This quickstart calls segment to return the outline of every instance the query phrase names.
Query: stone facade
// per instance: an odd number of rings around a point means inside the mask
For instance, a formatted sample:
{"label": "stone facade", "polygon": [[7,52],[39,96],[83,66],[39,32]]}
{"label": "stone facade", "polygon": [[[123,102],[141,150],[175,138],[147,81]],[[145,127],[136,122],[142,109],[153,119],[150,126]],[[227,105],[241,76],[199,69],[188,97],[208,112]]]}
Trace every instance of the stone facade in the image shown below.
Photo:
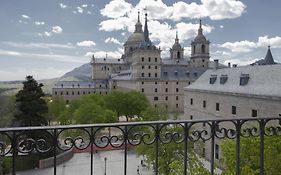
{"label": "stone facade", "polygon": [[[184,50],[179,41],[178,34],[176,33],[175,41],[170,50],[170,58],[161,58],[161,49],[157,47],[150,41],[147,20],[147,15],[145,15],[145,20],[144,31],[138,15],[138,20],[135,26],[135,31],[128,38],[124,45],[124,53],[120,59],[102,58],[96,58],[93,56],[91,61],[93,76],[92,74],[93,83],[102,82],[107,85],[106,89],[103,89],[98,86],[93,87],[94,89],[88,91],[95,92],[107,93],[107,91],[115,90],[128,91],[135,90],[144,93],[154,107],[162,107],[166,109],[170,112],[184,112],[184,93],[183,89],[194,81],[209,68],[209,41],[204,37],[201,25],[201,20],[198,31],[198,34],[192,43],[193,49],[190,60],[184,56]],[[60,91],[64,91],[67,89],[63,89],[58,86],[53,91],[60,95]],[[63,98],[69,100],[77,98],[77,95],[72,97],[66,96],[62,93]]]}
{"label": "stone facade", "polygon": [[[218,119],[233,118],[270,117],[281,117],[281,76],[280,78],[281,70],[281,64],[274,64],[276,65],[253,66],[249,66],[209,70],[204,73],[195,83],[185,88],[184,97],[184,113],[185,119]],[[211,151],[211,147],[210,142],[207,141],[203,148],[206,158],[210,159]],[[218,162],[221,154],[220,145],[220,140],[215,140],[215,154]],[[234,127],[229,123],[227,124],[223,124],[224,127]],[[198,126],[198,128],[209,128],[205,126]]]}

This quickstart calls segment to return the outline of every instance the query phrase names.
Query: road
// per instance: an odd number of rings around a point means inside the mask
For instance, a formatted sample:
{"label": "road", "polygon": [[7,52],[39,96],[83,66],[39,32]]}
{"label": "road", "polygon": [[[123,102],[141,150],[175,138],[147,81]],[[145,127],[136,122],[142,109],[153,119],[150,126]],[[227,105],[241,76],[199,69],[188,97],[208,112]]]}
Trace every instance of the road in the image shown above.
{"label": "road", "polygon": [[[124,175],[124,150],[117,150],[115,151],[102,151],[94,155],[94,175],[105,175],[105,163],[104,158],[107,157],[106,166],[106,175]],[[57,166],[57,175],[90,175],[90,153],[78,153],[74,154],[73,158],[67,162],[63,164]],[[141,157],[137,157],[134,151],[128,151],[127,163],[127,174],[132,175],[138,175],[137,169],[139,165],[139,174],[144,175],[149,175],[153,174],[151,170],[149,170],[145,167],[142,167],[140,163],[141,161]],[[53,175],[53,168],[48,168],[46,169],[39,169],[20,172],[17,172],[18,175]]]}

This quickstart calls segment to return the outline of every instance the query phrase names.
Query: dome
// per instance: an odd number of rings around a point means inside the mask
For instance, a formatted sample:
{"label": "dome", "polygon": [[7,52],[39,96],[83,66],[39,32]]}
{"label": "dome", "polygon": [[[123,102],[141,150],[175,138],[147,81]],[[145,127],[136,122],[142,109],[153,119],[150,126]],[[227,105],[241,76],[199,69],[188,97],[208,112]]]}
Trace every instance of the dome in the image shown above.
{"label": "dome", "polygon": [[177,43],[175,43],[172,47],[173,50],[181,50],[181,45]]}
{"label": "dome", "polygon": [[140,43],[144,41],[144,37],[143,33],[133,33],[128,39],[126,42],[127,43]]}
{"label": "dome", "polygon": [[207,41],[207,40],[203,34],[199,34],[195,37],[194,41],[197,42],[202,42]]}

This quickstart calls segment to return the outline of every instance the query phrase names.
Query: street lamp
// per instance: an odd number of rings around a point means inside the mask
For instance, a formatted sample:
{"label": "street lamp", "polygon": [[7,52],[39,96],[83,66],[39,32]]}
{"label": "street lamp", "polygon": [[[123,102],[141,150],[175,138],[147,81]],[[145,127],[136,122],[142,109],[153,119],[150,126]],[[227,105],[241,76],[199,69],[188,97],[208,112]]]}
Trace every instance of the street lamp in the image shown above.
{"label": "street lamp", "polygon": [[106,175],[106,165],[107,157],[104,158],[105,166],[105,175]]}

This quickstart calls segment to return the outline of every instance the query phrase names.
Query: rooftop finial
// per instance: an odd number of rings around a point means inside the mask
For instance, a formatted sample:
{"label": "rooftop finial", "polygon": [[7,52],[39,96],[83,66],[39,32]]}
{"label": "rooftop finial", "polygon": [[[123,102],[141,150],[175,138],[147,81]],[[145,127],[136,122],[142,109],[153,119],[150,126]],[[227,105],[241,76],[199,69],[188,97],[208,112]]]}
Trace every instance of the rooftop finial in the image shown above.
{"label": "rooftop finial", "polygon": [[179,43],[178,35],[178,31],[176,31],[176,34],[175,43]]}
{"label": "rooftop finial", "polygon": [[140,11],[138,11],[138,22],[140,22]]}
{"label": "rooftop finial", "polygon": [[202,20],[200,18],[199,23],[199,27],[201,30],[202,26]]}
{"label": "rooftop finial", "polygon": [[268,49],[270,49],[270,47],[272,46],[268,45]]}

